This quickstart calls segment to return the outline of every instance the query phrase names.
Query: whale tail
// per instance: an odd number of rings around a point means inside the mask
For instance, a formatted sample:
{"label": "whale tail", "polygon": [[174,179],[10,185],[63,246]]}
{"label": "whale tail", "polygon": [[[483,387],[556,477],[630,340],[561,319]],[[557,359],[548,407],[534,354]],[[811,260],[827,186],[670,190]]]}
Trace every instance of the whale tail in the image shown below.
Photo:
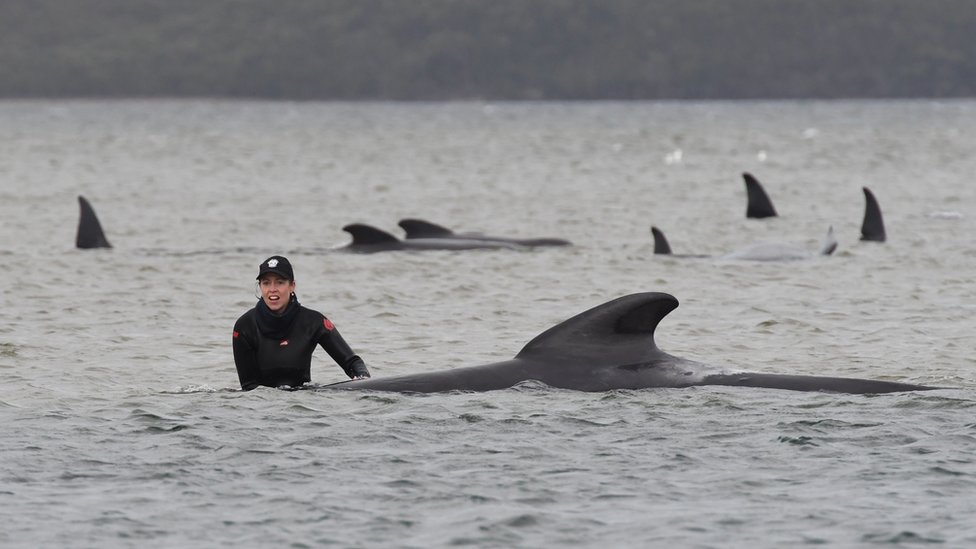
{"label": "whale tail", "polygon": [[425,220],[412,218],[406,218],[399,220],[398,225],[405,231],[407,239],[424,238],[443,238],[454,234],[452,230],[442,226]]}
{"label": "whale tail", "polygon": [[874,195],[867,187],[862,187],[866,202],[864,216],[861,228],[861,241],[886,242],[886,233],[881,211],[880,207]]}
{"label": "whale tail", "polygon": [[76,247],[80,249],[105,248],[110,248],[112,247],[106,238],[100,223],[90,203],[82,196],[78,196],[80,208],[80,216],[76,239]]}
{"label": "whale tail", "polygon": [[747,207],[746,218],[758,218],[775,217],[778,215],[770,199],[760,183],[754,176],[749,173],[742,173],[745,182],[747,193]]}
{"label": "whale tail", "polygon": [[827,233],[822,241],[820,251],[820,255],[831,255],[836,250],[838,243],[834,235],[833,227],[831,225],[828,229]]}
{"label": "whale tail", "polygon": [[366,246],[395,243],[400,242],[394,235],[369,225],[363,224],[348,224],[341,229],[351,234],[353,240],[350,246]]}
{"label": "whale tail", "polygon": [[663,232],[655,226],[651,226],[651,230],[654,240],[654,254],[667,255],[671,255],[672,251],[668,241]]}

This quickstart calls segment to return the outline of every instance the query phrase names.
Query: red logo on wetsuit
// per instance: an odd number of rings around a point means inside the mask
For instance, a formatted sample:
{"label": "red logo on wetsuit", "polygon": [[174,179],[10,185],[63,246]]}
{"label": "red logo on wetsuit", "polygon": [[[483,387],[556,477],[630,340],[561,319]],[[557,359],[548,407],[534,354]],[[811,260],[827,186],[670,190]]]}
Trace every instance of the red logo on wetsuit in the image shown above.
{"label": "red logo on wetsuit", "polygon": [[327,318],[323,318],[323,324],[325,328],[329,331],[333,331],[335,328],[334,324]]}
{"label": "red logo on wetsuit", "polygon": [[235,330],[234,332],[233,330],[233,338],[235,339],[239,337],[239,332]]}

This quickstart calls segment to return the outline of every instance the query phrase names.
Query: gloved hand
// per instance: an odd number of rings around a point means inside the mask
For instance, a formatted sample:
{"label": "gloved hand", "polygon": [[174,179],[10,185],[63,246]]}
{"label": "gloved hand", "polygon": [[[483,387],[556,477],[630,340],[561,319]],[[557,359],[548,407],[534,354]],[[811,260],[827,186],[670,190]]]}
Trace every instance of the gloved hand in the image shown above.
{"label": "gloved hand", "polygon": [[369,372],[365,364],[362,360],[359,360],[350,366],[351,373],[350,377],[353,379],[365,379],[371,377]]}

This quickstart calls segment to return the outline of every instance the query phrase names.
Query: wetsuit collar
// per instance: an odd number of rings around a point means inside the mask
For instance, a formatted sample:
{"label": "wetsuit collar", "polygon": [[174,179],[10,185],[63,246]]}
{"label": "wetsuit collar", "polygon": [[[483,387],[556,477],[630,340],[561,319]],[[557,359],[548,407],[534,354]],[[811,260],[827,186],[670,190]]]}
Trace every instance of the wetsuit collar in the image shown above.
{"label": "wetsuit collar", "polygon": [[259,299],[255,308],[257,312],[256,317],[257,326],[262,335],[274,339],[285,339],[299,313],[300,305],[294,292],[290,297],[289,303],[284,312],[280,315],[273,313],[267,306],[262,299]]}

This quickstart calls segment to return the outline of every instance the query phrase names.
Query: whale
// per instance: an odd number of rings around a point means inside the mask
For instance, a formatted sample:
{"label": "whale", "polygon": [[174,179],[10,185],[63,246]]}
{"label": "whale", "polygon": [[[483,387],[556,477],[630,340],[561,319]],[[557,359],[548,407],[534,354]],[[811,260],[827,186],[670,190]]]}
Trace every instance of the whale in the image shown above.
{"label": "whale", "polygon": [[80,215],[78,227],[76,235],[76,247],[80,249],[111,248],[111,244],[107,240],[97,216],[93,208],[87,199],[79,195],[78,199],[80,207]]}
{"label": "whale", "polygon": [[754,261],[789,261],[809,259],[818,256],[829,256],[835,251],[838,245],[832,226],[828,227],[827,233],[822,240],[819,250],[815,253],[801,247],[785,243],[761,243],[753,244],[723,255],[713,256],[702,254],[673,254],[670,244],[662,230],[652,225],[651,230],[654,241],[654,254],[685,258],[703,258],[714,257],[720,259]]}
{"label": "whale", "polygon": [[359,253],[372,253],[390,251],[464,250],[491,249],[524,249],[524,246],[508,242],[468,239],[436,238],[418,238],[406,240],[402,240],[387,232],[367,224],[356,223],[347,225],[341,228],[352,236],[352,242],[335,250]]}
{"label": "whale", "polygon": [[746,217],[749,218],[759,219],[778,216],[770,198],[758,180],[751,174],[747,172],[742,174],[746,188],[747,194],[747,204]]}
{"label": "whale", "polygon": [[622,296],[583,312],[546,330],[527,343],[514,358],[494,363],[428,372],[346,381],[318,387],[328,389],[362,390],[408,393],[432,393],[453,391],[482,392],[507,389],[524,382],[540,382],[554,388],[591,392],[631,389],[664,388],[685,388],[697,386],[725,386],[863,394],[932,390],[938,388],[902,382],[852,378],[734,371],[675,356],[659,349],[655,343],[655,332],[661,320],[678,306],[677,298],[664,292],[645,292]]}
{"label": "whale", "polygon": [[886,242],[886,232],[880,207],[878,202],[873,193],[866,187],[861,187],[865,197],[865,209],[861,229],[861,241]]}
{"label": "whale", "polygon": [[490,236],[472,232],[457,233],[450,229],[443,226],[426,220],[414,218],[404,218],[397,223],[405,232],[407,240],[430,238],[488,241],[504,242],[528,247],[547,246],[568,246],[573,243],[565,239],[548,237],[521,238]]}

